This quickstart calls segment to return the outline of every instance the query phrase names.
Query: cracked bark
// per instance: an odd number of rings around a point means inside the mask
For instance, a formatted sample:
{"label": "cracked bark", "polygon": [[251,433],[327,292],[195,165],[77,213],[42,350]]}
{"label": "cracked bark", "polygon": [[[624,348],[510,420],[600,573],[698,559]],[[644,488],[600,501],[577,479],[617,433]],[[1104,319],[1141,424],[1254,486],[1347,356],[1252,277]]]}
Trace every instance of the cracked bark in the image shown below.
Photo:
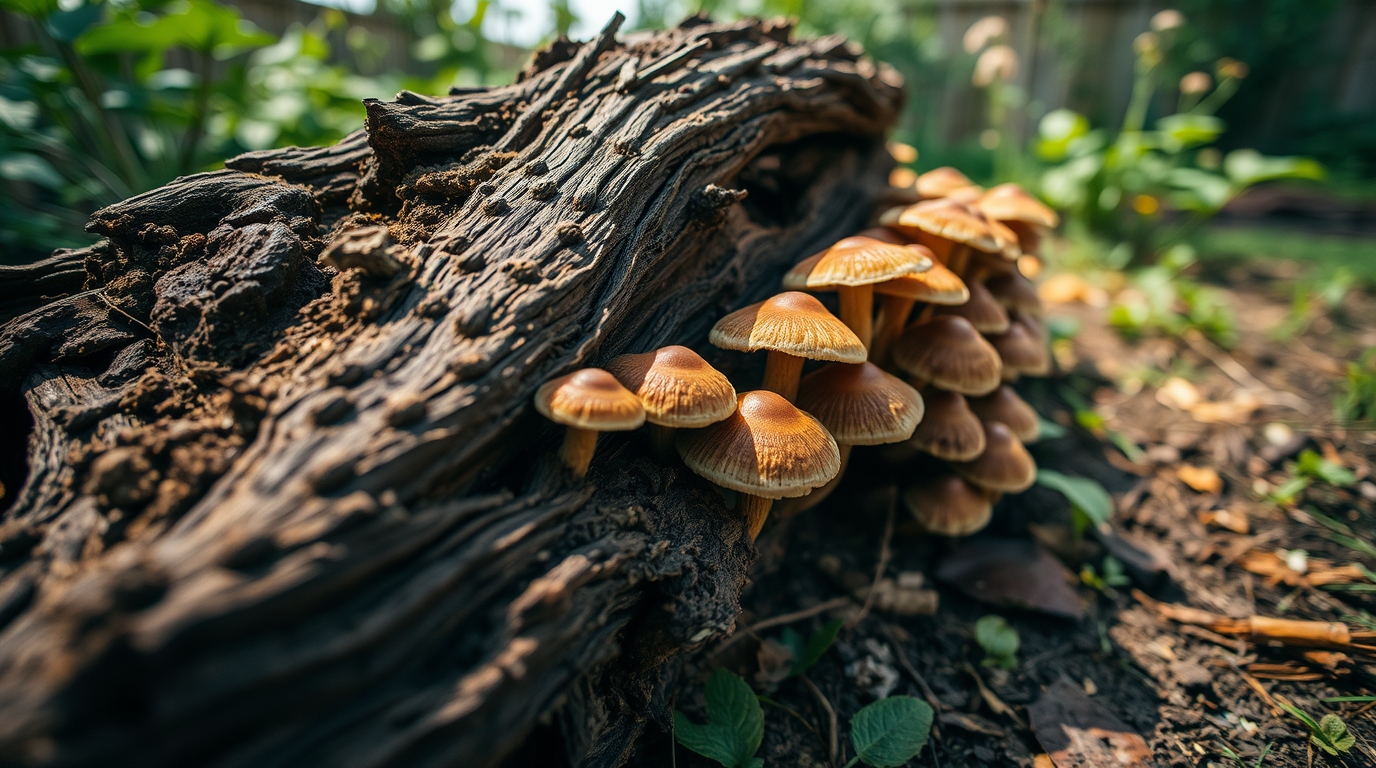
{"label": "cracked bark", "polygon": [[534,389],[548,378],[625,353],[680,342],[699,348],[719,315],[772,292],[784,267],[861,225],[891,165],[881,143],[900,106],[900,83],[837,37],[795,41],[782,23],[711,24],[694,18],[677,29],[616,38],[616,20],[590,43],[556,42],[510,86],[368,102],[365,128],[332,147],[255,152],[96,213],[90,226],[102,243],[0,274],[0,450],[7,505],[0,527],[0,758],[6,764],[187,766],[475,766],[499,764],[539,722],[555,719],[573,765],[619,765],[648,719],[667,720],[668,683],[680,652],[732,630],[753,549],[716,492],[683,469],[649,462],[642,435],[605,436],[586,484],[566,478],[550,456],[559,438],[529,407]]}

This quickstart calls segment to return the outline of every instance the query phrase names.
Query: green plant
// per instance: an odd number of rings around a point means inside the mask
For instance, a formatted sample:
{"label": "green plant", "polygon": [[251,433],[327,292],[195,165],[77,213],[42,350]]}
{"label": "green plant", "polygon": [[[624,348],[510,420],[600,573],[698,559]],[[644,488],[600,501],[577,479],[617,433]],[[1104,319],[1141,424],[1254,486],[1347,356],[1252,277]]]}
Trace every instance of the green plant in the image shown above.
{"label": "green plant", "polygon": [[1114,507],[1112,498],[1100,483],[1087,478],[1068,476],[1053,470],[1038,468],[1037,473],[1037,483],[1060,493],[1070,502],[1072,510],[1072,526],[1077,537],[1081,536],[1092,526],[1097,526],[1108,522],[1113,515]]}
{"label": "green plant", "polygon": [[1254,761],[1248,763],[1237,753],[1227,745],[1220,745],[1220,753],[1231,760],[1237,768],[1262,768],[1265,760],[1274,745],[1274,741],[1266,745]]}
{"label": "green plant", "polygon": [[1195,261],[1195,249],[1185,244],[1176,244],[1168,249],[1156,264],[1136,270],[1129,275],[1130,288],[1119,294],[1109,312],[1109,323],[1127,338],[1138,338],[1150,332],[1161,332],[1175,337],[1193,328],[1226,347],[1236,343],[1235,319],[1219,292],[1200,285],[1183,274]]}
{"label": "green plant", "polygon": [[933,720],[933,710],[927,703],[910,696],[893,696],[875,702],[861,709],[850,721],[851,741],[857,755],[843,766],[849,768],[859,762],[878,768],[898,768],[920,753],[928,740]]}
{"label": "green plant", "polygon": [[1011,669],[1017,666],[1016,655],[1021,642],[1018,633],[1003,617],[996,615],[988,615],[979,619],[975,625],[975,639],[986,655],[982,662],[982,666]]}
{"label": "green plant", "polygon": [[1326,714],[1317,722],[1308,714],[1291,704],[1281,701],[1279,705],[1308,728],[1311,743],[1333,756],[1350,751],[1357,741],[1350,733],[1344,721],[1336,714]]}
{"label": "green plant", "polygon": [[1311,449],[1305,449],[1300,454],[1296,462],[1295,471],[1299,474],[1305,476],[1340,487],[1349,486],[1356,482],[1356,475],[1350,470],[1324,458],[1317,452]]}
{"label": "green plant", "polygon": [[1098,571],[1089,563],[1084,564],[1080,573],[1081,582],[1097,591],[1109,593],[1112,597],[1112,588],[1129,585],[1131,581],[1126,573],[1121,562],[1109,554],[1101,563],[1101,567]]}
{"label": "green plant", "polygon": [[761,768],[764,763],[762,758],[755,757],[763,737],[763,711],[751,688],[741,677],[723,669],[717,669],[708,679],[705,690],[705,698],[708,720],[705,724],[695,723],[680,711],[674,711],[675,737],[679,744],[728,768]]}
{"label": "green plant", "polygon": [[1346,378],[1343,391],[1338,397],[1335,406],[1335,415],[1338,420],[1343,422],[1376,420],[1376,347],[1371,347],[1364,351],[1357,361],[1348,363]]}
{"label": "green plant", "polygon": [[804,641],[800,634],[790,627],[785,628],[781,635],[780,642],[792,652],[793,662],[789,676],[795,676],[803,674],[815,664],[832,644],[845,622],[838,619],[829,622],[811,635]]}

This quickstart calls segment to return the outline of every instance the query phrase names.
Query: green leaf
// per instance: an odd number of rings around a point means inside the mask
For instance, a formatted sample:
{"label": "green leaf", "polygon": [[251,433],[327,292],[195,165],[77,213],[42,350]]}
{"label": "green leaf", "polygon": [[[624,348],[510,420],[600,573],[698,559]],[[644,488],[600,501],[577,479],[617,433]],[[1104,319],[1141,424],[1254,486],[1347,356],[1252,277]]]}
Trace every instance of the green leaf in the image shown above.
{"label": "green leaf", "polygon": [[93,3],[86,5],[82,5],[70,10],[58,10],[49,15],[47,21],[47,29],[54,39],[65,42],[72,42],[88,29],[100,21],[103,14],[103,7],[99,4]]}
{"label": "green leaf", "polygon": [[763,739],[763,711],[751,688],[741,677],[723,669],[718,669],[709,677],[705,691],[708,720],[706,724],[695,724],[681,712],[675,710],[674,717],[676,738],[680,744],[697,753],[720,763],[727,768],[747,768],[758,764],[753,757]]}
{"label": "green leaf", "polygon": [[834,641],[836,636],[844,624],[843,620],[837,619],[829,622],[811,635],[805,644],[797,644],[795,632],[795,644],[784,643],[794,651],[794,661],[790,675],[794,676],[802,674],[812,667],[830,647]]}
{"label": "green leaf", "polygon": [[1355,744],[1355,737],[1350,734],[1344,721],[1335,714],[1327,714],[1319,721],[1319,730],[1322,735],[1316,734],[1310,737],[1313,741],[1331,754],[1349,751]]}
{"label": "green leaf", "polygon": [[1309,158],[1291,157],[1267,157],[1252,149],[1239,149],[1229,153],[1224,159],[1223,168],[1230,180],[1238,187],[1247,187],[1263,181],[1282,179],[1299,179],[1322,180],[1326,175],[1322,165]]}
{"label": "green leaf", "polygon": [[1356,482],[1356,476],[1351,470],[1325,459],[1318,453],[1311,449],[1305,449],[1298,458],[1296,468],[1299,473],[1328,483],[1337,486],[1350,486]]}
{"label": "green leaf", "polygon": [[851,722],[851,740],[857,754],[857,759],[875,768],[897,768],[918,754],[928,741],[933,719],[933,711],[927,703],[910,696],[894,696],[872,703],[856,713]]}
{"label": "green leaf", "polygon": [[975,627],[976,640],[986,654],[985,665],[1009,668],[1016,666],[1016,655],[1020,645],[1020,639],[1016,630],[1010,626],[1003,617],[996,615],[987,615],[977,621]]}
{"label": "green leaf", "polygon": [[1224,132],[1226,126],[1222,120],[1211,115],[1181,113],[1164,117],[1157,121],[1157,128],[1167,140],[1168,149],[1178,152],[1183,149],[1213,142]]}
{"label": "green leaf", "polygon": [[0,9],[35,18],[43,18],[58,8],[57,0],[0,0]]}
{"label": "green leaf", "polygon": [[1174,168],[1166,175],[1166,182],[1173,190],[1170,198],[1173,204],[1184,209],[1205,213],[1215,212],[1228,202],[1234,194],[1234,190],[1228,179],[1208,171],[1194,168]]}
{"label": "green leaf", "polygon": [[1065,427],[1055,422],[1049,420],[1043,417],[1039,414],[1038,416],[1040,439],[1045,440],[1056,439],[1066,436],[1068,432]]}
{"label": "green leaf", "polygon": [[1115,509],[1112,498],[1099,482],[1087,478],[1073,477],[1048,469],[1037,469],[1037,480],[1039,484],[1062,493],[1070,502],[1073,507],[1081,511],[1097,525],[1102,524],[1110,520]]}

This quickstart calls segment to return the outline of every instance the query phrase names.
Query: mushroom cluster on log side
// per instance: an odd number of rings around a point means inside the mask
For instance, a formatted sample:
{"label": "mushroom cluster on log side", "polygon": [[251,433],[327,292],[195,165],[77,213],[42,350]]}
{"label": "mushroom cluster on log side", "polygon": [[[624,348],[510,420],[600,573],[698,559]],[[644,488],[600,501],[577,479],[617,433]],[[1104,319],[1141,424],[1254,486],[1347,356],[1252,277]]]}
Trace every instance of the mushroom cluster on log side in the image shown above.
{"label": "mushroom cluster on log side", "polygon": [[[839,36],[797,39],[787,22],[689,20],[676,29],[618,37],[619,16],[590,42],[555,41],[510,85],[367,101],[365,127],[333,146],[254,152],[95,213],[90,226],[101,242],[25,268],[0,268],[0,505],[0,763],[42,766],[191,766],[493,766],[527,742],[565,751],[572,766],[618,766],[648,721],[669,728],[673,681],[685,651],[732,632],[754,548],[715,488],[683,467],[631,456],[620,433],[609,433],[581,483],[546,450],[560,432],[535,414],[540,385],[589,366],[606,369],[642,398],[643,417],[685,445],[699,423],[680,425],[663,408],[682,394],[645,392],[619,356],[703,340],[715,318],[768,297],[789,265],[863,226],[893,164],[882,144],[902,105],[901,79]],[[807,432],[824,474],[840,461],[828,437],[777,394],[744,393],[729,406],[743,420]],[[579,465],[596,442],[576,433],[567,454]],[[579,385],[615,394],[602,376]]]}

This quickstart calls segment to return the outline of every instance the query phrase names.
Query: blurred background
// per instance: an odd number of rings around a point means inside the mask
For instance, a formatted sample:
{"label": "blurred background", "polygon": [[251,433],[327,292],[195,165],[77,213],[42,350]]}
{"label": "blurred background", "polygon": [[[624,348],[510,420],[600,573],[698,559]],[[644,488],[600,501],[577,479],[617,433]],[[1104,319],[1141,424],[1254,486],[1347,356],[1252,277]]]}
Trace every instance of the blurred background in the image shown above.
{"label": "blurred background", "polygon": [[[586,39],[617,9],[628,15],[627,29],[669,26],[692,13],[797,17],[802,35],[841,32],[902,72],[909,86],[906,113],[894,138],[918,150],[907,166],[918,172],[950,163],[983,184],[1017,180],[1062,210],[1067,223],[1058,247],[1062,264],[1090,263],[1111,269],[1159,263],[1177,272],[1204,254],[1269,254],[1318,265],[1314,284],[1348,286],[1376,283],[1376,0],[719,0],[0,0],[0,263],[20,263],[91,242],[82,229],[89,212],[187,173],[215,169],[225,158],[250,149],[330,143],[361,126],[363,97],[391,98],[401,88],[439,95],[452,86],[508,83],[532,49],[560,35]],[[1148,322],[1149,307],[1117,319]],[[1209,329],[1207,305],[1198,325]]]}

